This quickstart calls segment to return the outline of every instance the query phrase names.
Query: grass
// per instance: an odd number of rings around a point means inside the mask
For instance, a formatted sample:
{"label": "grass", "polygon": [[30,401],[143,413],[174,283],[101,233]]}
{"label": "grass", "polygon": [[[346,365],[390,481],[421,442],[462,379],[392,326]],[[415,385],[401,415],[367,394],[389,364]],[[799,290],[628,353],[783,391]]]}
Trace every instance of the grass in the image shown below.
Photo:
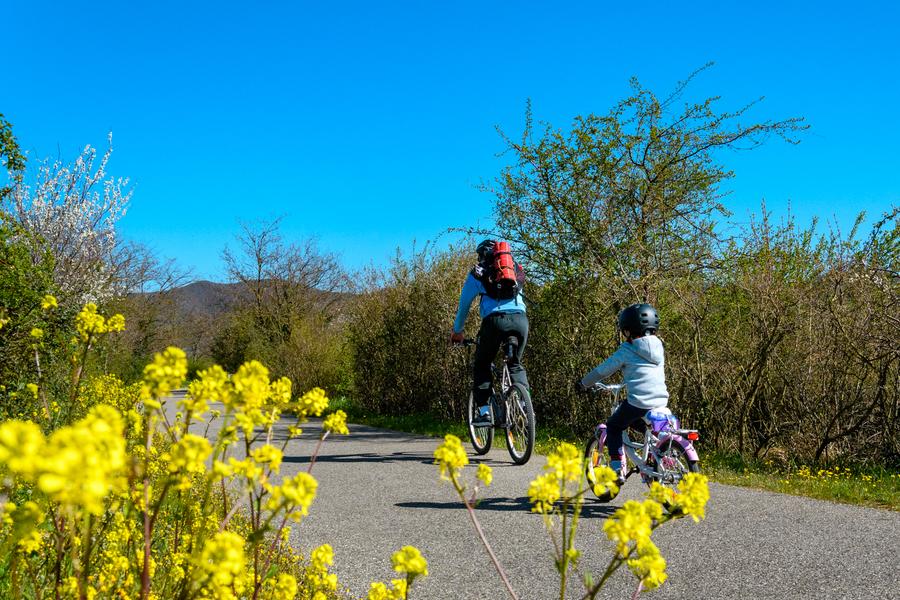
{"label": "grass", "polygon": [[[802,465],[777,465],[770,461],[745,459],[739,455],[719,452],[705,452],[700,445],[702,471],[714,481],[724,484],[740,486],[855,505],[874,507],[900,511],[900,473],[881,468],[858,465],[834,465],[817,467]],[[468,434],[464,423],[446,421],[424,414],[393,416],[375,414],[362,408],[346,397],[333,402],[333,408],[346,410],[350,422],[411,433],[439,437],[451,433],[465,440]],[[586,440],[574,438],[568,430],[539,428],[536,434],[535,453],[546,454],[561,441],[567,441],[581,447]],[[503,446],[504,441],[499,435],[494,443]]]}

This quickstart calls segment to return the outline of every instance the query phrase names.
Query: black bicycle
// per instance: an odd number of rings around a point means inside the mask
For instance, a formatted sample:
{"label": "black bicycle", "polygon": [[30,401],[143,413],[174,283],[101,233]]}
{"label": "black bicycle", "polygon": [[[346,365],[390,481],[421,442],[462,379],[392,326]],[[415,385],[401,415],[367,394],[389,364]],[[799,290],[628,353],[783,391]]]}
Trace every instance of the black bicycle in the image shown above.
{"label": "black bicycle", "polygon": [[[495,428],[505,430],[508,451],[515,465],[522,465],[528,462],[533,451],[535,436],[535,417],[529,391],[523,384],[511,381],[508,364],[514,357],[518,347],[518,339],[511,335],[502,345],[503,355],[503,363],[502,370],[492,363],[492,372],[495,380],[500,380],[500,391],[491,393],[487,414],[480,414],[474,400],[474,395],[470,391],[467,415],[467,426],[471,443],[477,455],[485,455],[490,449],[493,441]],[[461,344],[468,347],[477,345],[477,340],[465,339]]]}

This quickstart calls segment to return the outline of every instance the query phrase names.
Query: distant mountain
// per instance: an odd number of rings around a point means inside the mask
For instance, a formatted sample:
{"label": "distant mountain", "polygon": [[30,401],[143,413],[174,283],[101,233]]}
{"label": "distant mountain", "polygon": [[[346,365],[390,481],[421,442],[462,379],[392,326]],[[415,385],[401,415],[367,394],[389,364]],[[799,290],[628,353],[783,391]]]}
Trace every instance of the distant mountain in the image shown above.
{"label": "distant mountain", "polygon": [[174,304],[173,309],[176,314],[185,317],[203,317],[216,318],[234,308],[240,299],[246,292],[241,284],[233,283],[218,283],[207,281],[197,281],[172,290],[167,295],[170,301]]}

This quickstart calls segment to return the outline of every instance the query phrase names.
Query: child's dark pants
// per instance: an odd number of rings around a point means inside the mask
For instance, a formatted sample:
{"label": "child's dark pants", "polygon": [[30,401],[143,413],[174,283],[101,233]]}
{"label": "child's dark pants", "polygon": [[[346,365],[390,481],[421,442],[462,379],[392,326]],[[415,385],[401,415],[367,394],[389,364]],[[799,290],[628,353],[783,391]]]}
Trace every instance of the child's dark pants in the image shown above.
{"label": "child's dark pants", "polygon": [[610,416],[606,423],[607,429],[606,440],[606,444],[611,460],[621,459],[623,452],[623,432],[632,423],[643,418],[650,410],[643,408],[637,408],[626,401],[621,403],[614,413]]}

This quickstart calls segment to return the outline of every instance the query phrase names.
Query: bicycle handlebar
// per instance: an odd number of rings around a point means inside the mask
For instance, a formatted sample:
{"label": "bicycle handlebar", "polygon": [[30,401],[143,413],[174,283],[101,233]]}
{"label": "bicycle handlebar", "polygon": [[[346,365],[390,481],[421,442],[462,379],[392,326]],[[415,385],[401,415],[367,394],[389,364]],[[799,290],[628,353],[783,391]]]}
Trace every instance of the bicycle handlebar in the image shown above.
{"label": "bicycle handlebar", "polygon": [[592,392],[598,392],[602,391],[615,394],[625,388],[625,383],[615,384],[606,384],[602,382],[598,382],[586,390]]}

